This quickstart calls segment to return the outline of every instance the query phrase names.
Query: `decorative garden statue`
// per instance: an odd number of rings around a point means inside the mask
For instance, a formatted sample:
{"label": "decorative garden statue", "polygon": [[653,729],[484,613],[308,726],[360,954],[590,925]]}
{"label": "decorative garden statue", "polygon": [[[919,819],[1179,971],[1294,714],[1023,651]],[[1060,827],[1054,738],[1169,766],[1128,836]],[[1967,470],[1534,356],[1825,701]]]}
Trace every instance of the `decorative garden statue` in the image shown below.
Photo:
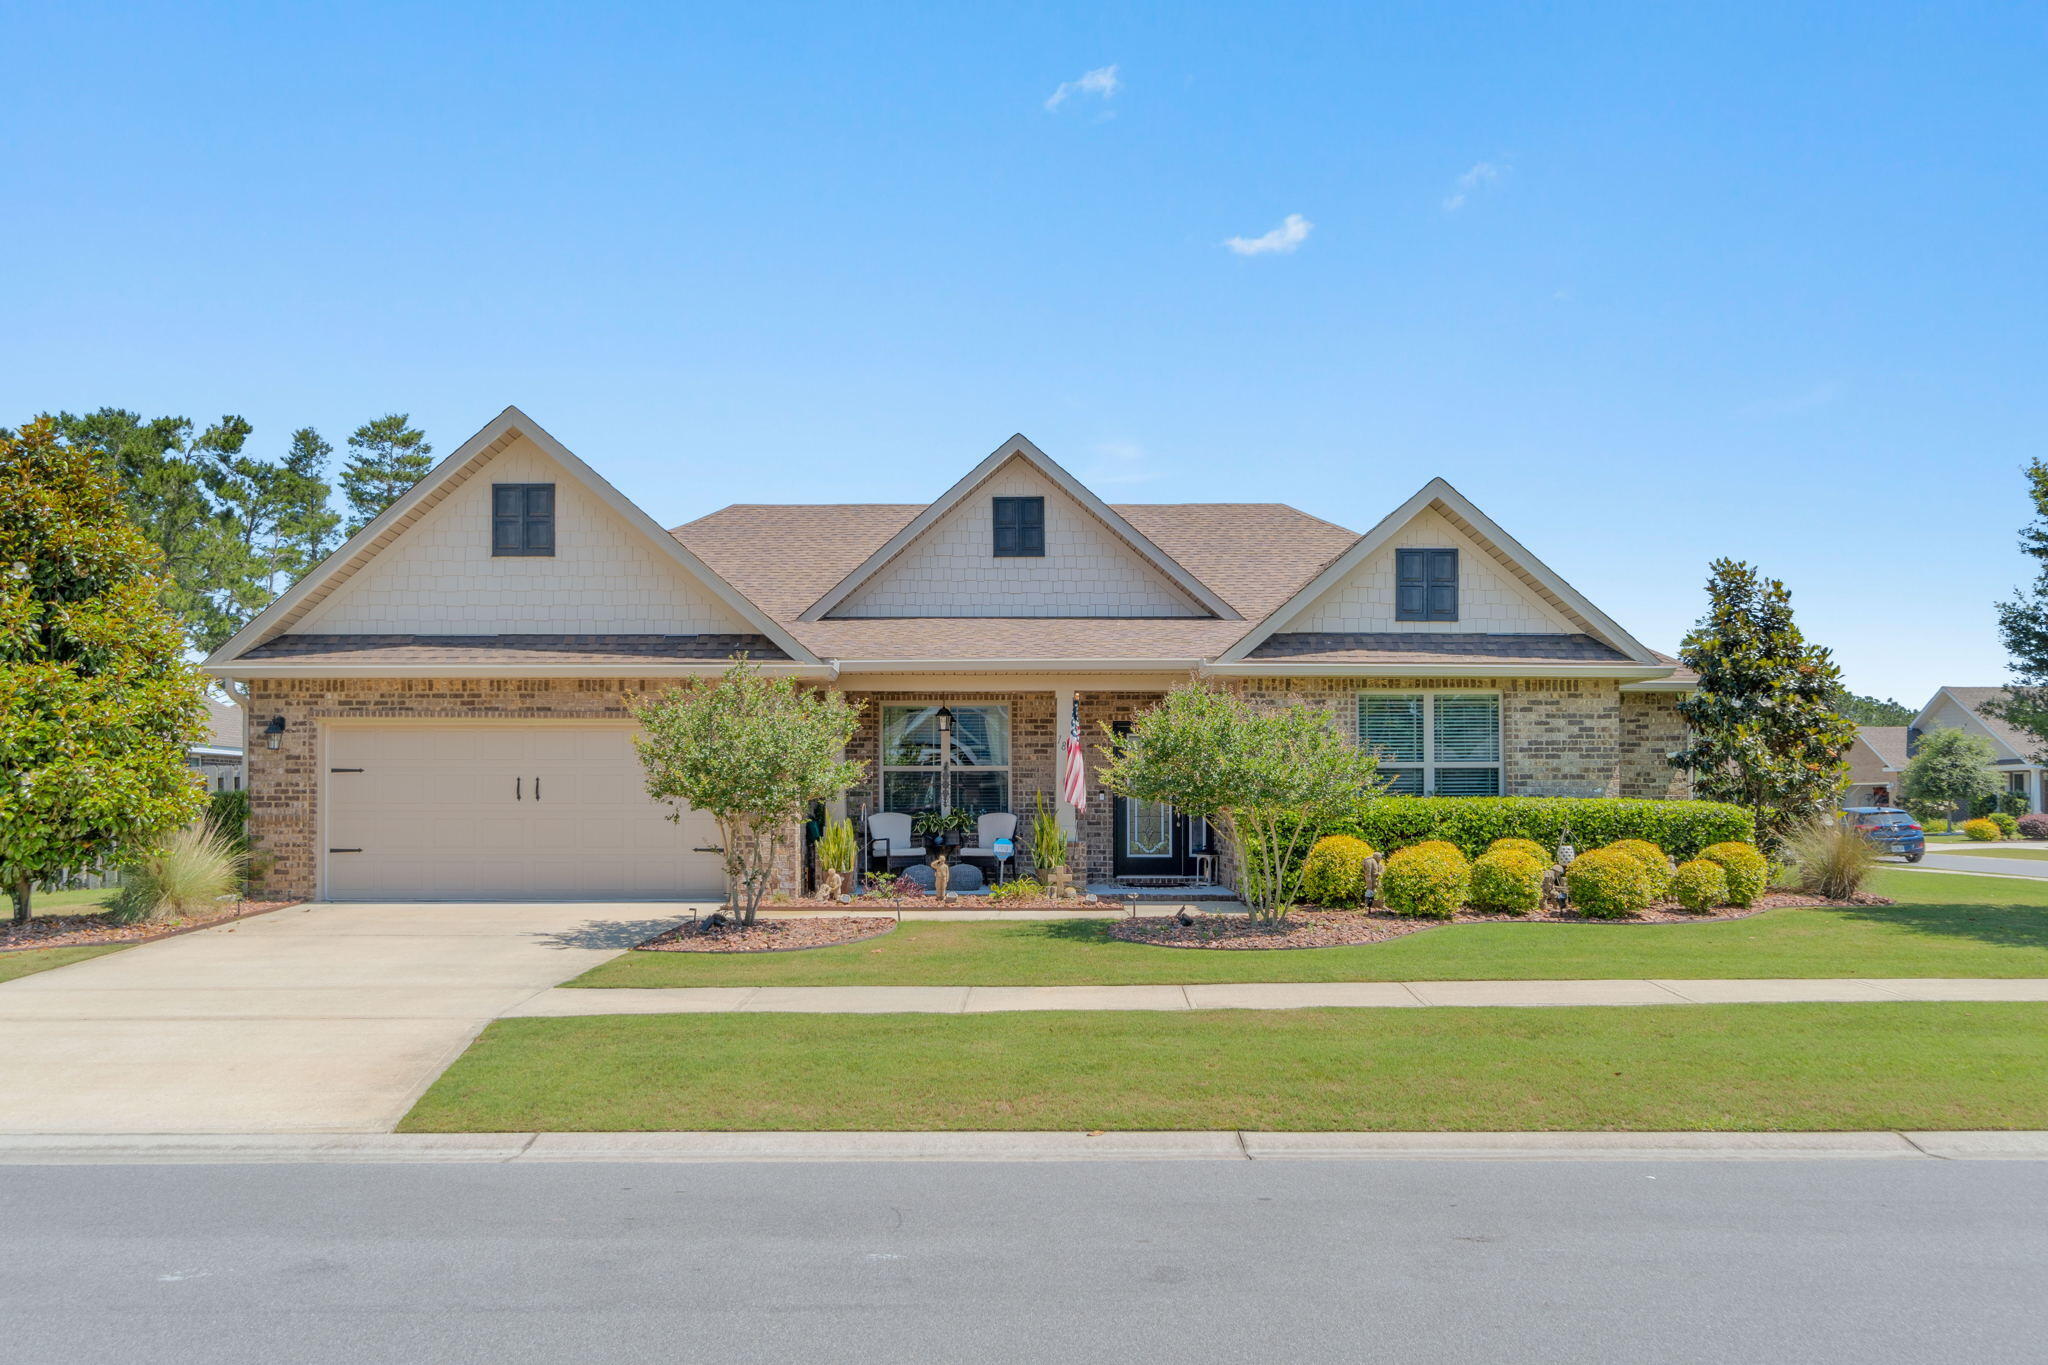
{"label": "decorative garden statue", "polygon": [[951,869],[943,854],[933,856],[930,861],[934,879],[934,895],[942,901],[947,898],[951,875]]}
{"label": "decorative garden statue", "polygon": [[1360,869],[1358,887],[1364,904],[1370,907],[1376,903],[1380,881],[1384,867],[1384,860],[1377,854],[1372,854],[1365,859]]}
{"label": "decorative garden statue", "polygon": [[1554,865],[1545,871],[1542,881],[1541,899],[1544,906],[1549,909],[1557,909],[1563,906],[1565,899],[1565,867],[1563,863]]}
{"label": "decorative garden statue", "polygon": [[1054,900],[1065,899],[1071,890],[1071,871],[1063,864],[1050,869],[1045,872],[1047,894]]}
{"label": "decorative garden statue", "polygon": [[837,869],[827,869],[824,874],[823,885],[821,889],[823,896],[830,901],[836,902],[841,898],[843,885],[842,875]]}

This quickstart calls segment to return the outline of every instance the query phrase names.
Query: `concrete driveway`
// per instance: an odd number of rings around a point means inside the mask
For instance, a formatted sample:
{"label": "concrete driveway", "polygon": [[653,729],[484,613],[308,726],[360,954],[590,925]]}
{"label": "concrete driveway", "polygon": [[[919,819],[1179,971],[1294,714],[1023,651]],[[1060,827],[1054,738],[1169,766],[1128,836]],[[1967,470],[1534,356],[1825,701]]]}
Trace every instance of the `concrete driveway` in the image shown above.
{"label": "concrete driveway", "polygon": [[491,1019],[695,911],[689,904],[667,903],[318,904],[292,908],[0,984],[0,1133],[374,1132],[390,1130],[424,1089]]}

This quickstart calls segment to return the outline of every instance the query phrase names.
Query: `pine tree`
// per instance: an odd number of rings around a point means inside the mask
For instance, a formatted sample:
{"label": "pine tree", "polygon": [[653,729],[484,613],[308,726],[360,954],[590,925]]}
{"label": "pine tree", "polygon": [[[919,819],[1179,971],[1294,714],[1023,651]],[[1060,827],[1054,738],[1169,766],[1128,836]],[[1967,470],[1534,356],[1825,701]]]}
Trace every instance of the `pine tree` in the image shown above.
{"label": "pine tree", "polygon": [[1875,726],[1896,727],[1909,725],[1916,714],[1915,710],[1893,699],[1883,699],[1841,691],[1831,698],[1831,704],[1838,714],[1860,726]]}
{"label": "pine tree", "polygon": [[2005,698],[1986,703],[1981,710],[2004,720],[2036,741],[2032,757],[2038,761],[2048,750],[2048,464],[2037,458],[2025,470],[2035,519],[2020,531],[2020,549],[2040,566],[2032,584],[1996,606],[2000,634],[2008,656],[2008,668],[2012,676]]}
{"label": "pine tree", "polygon": [[351,513],[348,531],[352,535],[380,514],[422,478],[431,466],[431,449],[423,432],[409,426],[409,414],[389,414],[359,427],[347,440],[353,451],[340,474],[340,483]]}
{"label": "pine tree", "polygon": [[123,509],[118,482],[90,450],[62,441],[55,421],[45,416],[0,442],[0,882],[13,900],[15,924],[27,923],[34,886],[62,875],[92,870],[193,820],[204,807],[204,791],[186,765],[185,750],[205,737],[204,679],[187,661],[181,627],[164,605],[159,555]]}
{"label": "pine tree", "polygon": [[1789,832],[1824,814],[1847,780],[1845,758],[1856,728],[1834,710],[1831,699],[1840,687],[1839,671],[1827,649],[1807,643],[1793,620],[1789,592],[1780,581],[1761,578],[1752,566],[1723,558],[1710,565],[1710,609],[1683,641],[1679,658],[1700,676],[1698,690],[1677,703],[1691,731],[1688,746],[1670,761],[1690,771],[1697,796],[1745,804],[1755,810],[1760,841],[1773,846]]}

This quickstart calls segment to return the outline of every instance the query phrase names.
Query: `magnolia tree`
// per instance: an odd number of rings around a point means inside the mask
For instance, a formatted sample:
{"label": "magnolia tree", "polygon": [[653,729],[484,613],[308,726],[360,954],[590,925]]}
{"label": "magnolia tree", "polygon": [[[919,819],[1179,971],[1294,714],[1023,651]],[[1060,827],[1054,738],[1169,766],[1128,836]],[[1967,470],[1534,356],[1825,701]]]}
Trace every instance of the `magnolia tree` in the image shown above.
{"label": "magnolia tree", "polygon": [[1289,873],[1312,841],[1319,826],[1377,789],[1377,757],[1338,734],[1323,711],[1300,705],[1258,706],[1235,694],[1192,685],[1175,688],[1112,743],[1099,777],[1103,787],[1123,797],[1164,803],[1210,822],[1239,870],[1241,889],[1253,919],[1276,923],[1286,915]]}
{"label": "magnolia tree", "polygon": [[792,679],[768,679],[742,658],[717,682],[672,689],[634,702],[633,711],[644,732],[636,739],[651,797],[678,805],[669,818],[680,821],[682,804],[711,814],[721,828],[729,902],[742,924],[753,925],[779,862],[809,804],[835,796],[864,777],[864,765],[841,757],[855,730],[859,710],[836,692],[800,689]]}
{"label": "magnolia tree", "polygon": [[35,885],[103,866],[115,856],[147,854],[159,839],[195,819],[206,804],[203,791],[185,763],[185,750],[205,735],[203,679],[185,657],[182,626],[162,604],[161,558],[123,511],[118,484],[88,452],[60,441],[53,422],[44,418],[0,439],[0,776],[0,870],[18,926],[28,921]]}

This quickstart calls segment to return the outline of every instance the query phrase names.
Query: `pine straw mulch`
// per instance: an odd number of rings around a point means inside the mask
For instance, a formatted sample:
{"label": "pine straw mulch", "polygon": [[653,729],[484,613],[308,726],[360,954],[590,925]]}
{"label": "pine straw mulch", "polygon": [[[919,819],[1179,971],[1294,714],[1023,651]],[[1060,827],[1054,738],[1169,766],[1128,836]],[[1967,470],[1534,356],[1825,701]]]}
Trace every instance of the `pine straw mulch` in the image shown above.
{"label": "pine straw mulch", "polygon": [[799,950],[856,942],[889,932],[898,925],[894,917],[870,917],[763,919],[746,928],[735,923],[711,924],[706,918],[687,921],[635,946],[635,951],[734,953]]}
{"label": "pine straw mulch", "polygon": [[1692,913],[1671,902],[1659,903],[1625,920],[1600,919],[1549,909],[1523,915],[1462,911],[1446,921],[1355,910],[1297,909],[1277,926],[1253,923],[1241,913],[1221,915],[1193,914],[1193,924],[1182,926],[1174,916],[1128,919],[1113,924],[1107,931],[1112,938],[1154,946],[1234,950],[1321,948],[1377,943],[1447,925],[1475,923],[1625,925],[1663,923],[1702,923],[1742,919],[1779,908],[1838,908],[1894,904],[1887,898],[1861,893],[1845,901],[1832,901],[1798,893],[1773,891],[1763,895],[1749,908],[1724,907],[1708,913]]}
{"label": "pine straw mulch", "polygon": [[994,900],[985,893],[956,893],[942,900],[933,894],[883,896],[870,893],[857,896],[844,903],[814,897],[762,901],[761,912],[765,914],[796,910],[860,911],[868,909],[909,910],[1038,910],[1123,909],[1121,899],[1087,896],[1064,900],[1047,898]]}
{"label": "pine straw mulch", "polygon": [[188,916],[170,916],[127,924],[114,923],[105,911],[62,915],[35,915],[24,928],[0,923],[0,952],[66,947],[140,943],[185,933],[285,908],[297,900],[224,902],[216,911]]}

